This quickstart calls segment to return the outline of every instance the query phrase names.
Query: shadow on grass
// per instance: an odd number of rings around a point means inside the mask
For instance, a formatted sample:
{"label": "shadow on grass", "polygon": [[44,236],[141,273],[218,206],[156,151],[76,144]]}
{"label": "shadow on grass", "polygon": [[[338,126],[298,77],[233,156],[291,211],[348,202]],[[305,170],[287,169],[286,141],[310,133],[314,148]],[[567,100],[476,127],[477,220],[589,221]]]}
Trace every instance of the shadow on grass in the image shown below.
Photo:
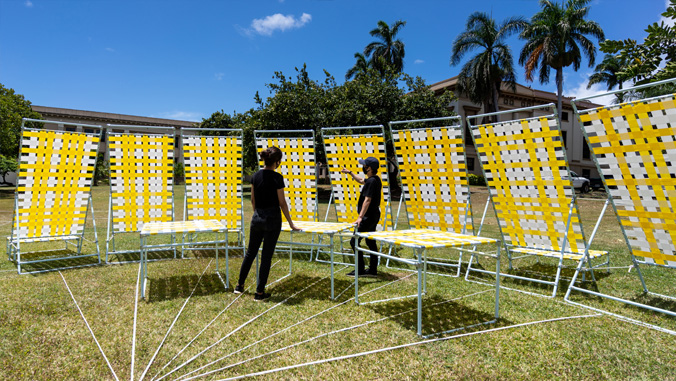
{"label": "shadow on grass", "polygon": [[[134,262],[140,262],[140,252],[133,252],[121,253],[114,253],[108,255],[108,262],[111,264],[116,264]],[[165,260],[169,259],[180,258],[180,251],[177,249],[175,253],[173,250],[155,250],[153,251],[149,251],[147,255],[149,261]]]}
{"label": "shadow on grass", "polygon": [[[40,251],[20,253],[22,261],[49,260],[45,262],[31,263],[24,263],[21,265],[22,269],[22,273],[34,273],[31,275],[37,275],[41,273],[46,272],[76,268],[93,266],[97,266],[99,261],[97,256],[94,253],[93,256],[77,258],[68,258],[72,256],[78,256],[77,251],[66,249],[61,249],[57,250]],[[84,253],[85,256],[90,253]]]}
{"label": "shadow on grass", "polygon": [[[545,281],[552,282],[556,280],[557,265],[540,262],[536,262],[525,266],[514,267],[510,270],[503,268],[501,273]],[[537,291],[549,296],[553,290],[554,285],[540,283],[533,281],[511,278],[502,276],[500,281],[502,287],[511,287],[518,286],[517,289],[530,292]],[[557,291],[557,295],[565,295],[576,269],[569,267],[561,269],[561,274]],[[598,291],[596,282],[592,280],[591,272],[587,272],[585,280],[583,282],[582,271],[578,276],[576,283],[578,287],[582,287],[590,289],[594,291]],[[479,280],[485,283],[494,284],[496,278],[492,275],[474,272],[470,274],[470,279]],[[594,270],[594,276],[597,281],[609,277],[611,274],[601,268]],[[480,264],[476,262],[472,264],[472,268],[481,269],[486,269]],[[495,271],[495,266],[489,266],[486,271]],[[466,265],[463,265],[462,274],[466,273]]]}
{"label": "shadow on grass", "polygon": [[[644,304],[653,307],[658,308],[676,313],[676,300],[666,298],[651,294],[643,293],[639,295],[631,298],[630,300],[634,302]],[[628,305],[624,305],[628,308],[631,308],[642,311],[646,312],[646,309],[634,306]],[[673,321],[676,321],[676,317],[664,314],[663,316]]]}
{"label": "shadow on grass", "polygon": [[200,276],[196,274],[166,277],[162,278],[149,278],[149,288],[148,301],[149,303],[180,298],[184,299],[191,295],[194,289],[193,297],[211,295],[225,293],[232,290],[226,290],[223,282],[217,273],[212,272],[204,274],[200,280]]}
{"label": "shadow on grass", "polygon": [[[465,332],[510,325],[512,322],[502,319],[490,324],[483,324],[494,320],[494,316],[492,306],[485,311],[480,311],[459,303],[443,299],[437,295],[423,296],[422,329],[423,336],[451,330],[461,329]],[[408,298],[365,305],[381,316],[390,316],[402,313],[401,315],[392,318],[392,320],[407,330],[417,332],[417,297]],[[464,330],[463,328],[477,324],[481,325]]]}

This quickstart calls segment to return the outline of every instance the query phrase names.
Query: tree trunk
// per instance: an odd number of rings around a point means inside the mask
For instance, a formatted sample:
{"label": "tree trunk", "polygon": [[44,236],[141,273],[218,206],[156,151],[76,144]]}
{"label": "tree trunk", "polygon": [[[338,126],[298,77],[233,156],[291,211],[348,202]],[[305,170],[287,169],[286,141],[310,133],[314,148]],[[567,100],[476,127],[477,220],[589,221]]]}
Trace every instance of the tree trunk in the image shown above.
{"label": "tree trunk", "polygon": [[557,93],[557,110],[559,122],[561,121],[562,109],[562,94],[563,76],[563,72],[562,67],[556,69],[556,73]]}
{"label": "tree trunk", "polygon": [[[499,111],[498,102],[499,84],[493,84],[492,89],[493,112],[497,112]],[[494,121],[497,122],[498,118],[497,114],[494,118]]]}

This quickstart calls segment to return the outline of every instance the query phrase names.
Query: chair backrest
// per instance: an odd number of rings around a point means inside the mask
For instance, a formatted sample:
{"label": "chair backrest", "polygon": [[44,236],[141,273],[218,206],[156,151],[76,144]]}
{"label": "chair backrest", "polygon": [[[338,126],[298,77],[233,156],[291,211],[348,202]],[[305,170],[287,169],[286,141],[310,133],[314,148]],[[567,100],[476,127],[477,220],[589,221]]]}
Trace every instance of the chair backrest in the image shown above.
{"label": "chair backrest", "polygon": [[[458,116],[448,120],[453,124],[449,126],[393,130],[392,135],[398,162],[410,228],[439,230],[467,234],[473,234],[472,216],[469,201],[470,196],[462,127]],[[425,120],[397,121],[390,124],[391,128],[411,127],[413,123],[430,123]],[[438,122],[438,118],[429,122]]]}
{"label": "chair backrest", "polygon": [[577,111],[583,131],[588,142],[599,172],[612,199],[618,219],[632,254],[644,258],[644,263],[676,268],[676,180],[676,95],[671,94],[617,105]]}
{"label": "chair backrest", "polygon": [[242,177],[243,167],[242,129],[210,130],[208,132],[220,132],[231,134],[231,136],[220,136],[186,135],[187,134],[206,133],[208,129],[197,129],[185,128],[181,130],[186,183],[185,200],[185,220],[218,220],[229,229],[237,229],[242,227],[243,211]]}
{"label": "chair backrest", "polygon": [[[82,234],[84,231],[101,132],[101,126],[76,125],[99,130],[94,133],[86,133],[31,129],[22,127],[22,134],[20,160],[16,192],[16,206],[12,236],[20,238],[53,237]],[[64,122],[38,121],[50,124]]]}
{"label": "chair backrest", "polygon": [[[317,206],[316,169],[314,144],[314,132],[310,130],[300,130],[296,131],[255,131],[254,134],[258,153],[271,146],[275,146],[281,149],[284,155],[282,162],[277,171],[285,177],[285,195],[288,201],[289,213],[294,221],[317,221]],[[260,167],[264,166],[263,162],[259,161]]]}
{"label": "chair backrest", "polygon": [[[139,232],[145,222],[164,222],[173,220],[173,159],[174,141],[173,128],[165,130],[166,134],[156,133],[109,133],[110,178],[111,200],[112,224],[113,232]],[[161,131],[158,127],[145,127],[136,127]],[[131,126],[116,126],[109,125],[109,127],[128,128]]]}
{"label": "chair backrest", "polygon": [[[357,205],[362,185],[353,180],[351,176],[341,173],[341,168],[346,168],[359,175],[362,171],[362,167],[357,160],[371,156],[377,158],[380,164],[379,173],[381,178],[383,194],[380,202],[381,219],[378,228],[392,227],[392,219],[389,207],[389,185],[387,167],[387,159],[384,136],[384,128],[380,126],[356,126],[354,127],[322,128],[322,136],[325,149],[327,164],[329,169],[333,193],[333,201],[335,206],[338,222],[352,223],[358,218]],[[360,134],[352,134],[352,130],[358,130],[364,132]]]}
{"label": "chair backrest", "polygon": [[[511,113],[544,113],[548,114],[513,120],[471,126],[474,143],[490,193],[491,198],[505,243],[513,246],[579,253],[584,253],[586,246],[573,187],[569,175],[569,168],[554,105],[548,105],[507,111]],[[468,123],[477,118],[505,115],[505,112],[467,117]]]}

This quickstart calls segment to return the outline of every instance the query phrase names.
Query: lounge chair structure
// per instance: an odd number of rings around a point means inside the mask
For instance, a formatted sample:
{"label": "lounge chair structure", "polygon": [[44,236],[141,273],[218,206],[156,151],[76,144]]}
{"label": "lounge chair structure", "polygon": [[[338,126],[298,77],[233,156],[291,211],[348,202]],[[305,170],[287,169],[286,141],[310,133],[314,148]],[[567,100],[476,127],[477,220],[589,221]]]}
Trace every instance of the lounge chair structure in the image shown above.
{"label": "lounge chair structure", "polygon": [[[376,126],[332,127],[325,127],[320,130],[325,150],[327,165],[330,175],[332,190],[329,207],[333,206],[336,213],[337,221],[343,223],[354,223],[358,217],[357,205],[362,185],[353,180],[351,176],[340,172],[343,167],[357,174],[362,173],[362,167],[357,161],[370,156],[377,158],[380,164],[379,172],[381,179],[383,192],[380,205],[381,217],[377,230],[390,229],[394,226],[392,218],[389,180],[387,174],[387,155],[385,141],[384,128],[381,124]],[[342,253],[348,256],[354,255],[351,251]]]}
{"label": "lounge chair structure", "polygon": [[[458,117],[392,122],[395,127],[410,127],[392,132],[394,144],[398,159],[410,228],[406,229],[363,233],[356,233],[360,237],[373,239],[383,244],[396,246],[413,250],[412,258],[381,253],[375,253],[367,249],[359,248],[355,250],[373,254],[414,267],[418,277],[417,293],[406,297],[417,297],[417,333],[422,336],[422,296],[426,293],[427,267],[430,263],[438,264],[437,258],[430,260],[427,253],[432,249],[441,250],[456,249],[465,250],[473,254],[487,255],[496,259],[496,271],[494,317],[491,321],[479,324],[488,324],[496,322],[499,317],[499,286],[500,246],[496,245],[497,249],[495,253],[482,252],[475,250],[478,245],[499,243],[494,239],[474,236],[471,221],[471,210],[469,202],[469,187],[466,170],[463,137],[463,130]],[[427,125],[431,122],[437,123],[448,120],[450,126],[438,127],[415,127],[415,124]],[[359,304],[358,285],[359,273],[355,273],[355,301]],[[403,298],[395,297],[387,299],[366,302],[362,304],[383,302]],[[436,335],[470,327],[462,327],[447,331],[434,333]],[[460,263],[453,265],[458,268],[456,277],[460,272]]]}
{"label": "lounge chair structure", "polygon": [[[573,103],[594,160],[609,195],[631,255],[632,266],[641,282],[643,293],[671,301],[673,307],[676,296],[649,292],[641,266],[658,267],[676,271],[676,95],[670,94],[607,106],[582,110],[577,108],[576,103],[602,96],[616,94],[622,92],[647,91],[662,85],[675,83],[671,80],[576,100]],[[565,298],[568,302],[572,290],[620,302],[676,317],[676,310],[663,308],[571,285]],[[676,332],[645,323],[620,315],[587,306],[589,308],[673,334]],[[573,279],[579,275],[581,262]],[[586,258],[587,263],[593,258]]]}
{"label": "lounge chair structure", "polygon": [[[317,257],[321,251],[327,251],[330,257],[331,273],[331,298],[334,299],[334,263],[333,259],[334,251],[334,236],[352,228],[354,224],[347,222],[334,222],[320,221],[318,206],[317,179],[315,151],[315,141],[314,130],[296,130],[290,131],[271,130],[267,131],[255,131],[254,135],[258,151],[274,145],[284,151],[285,157],[277,171],[285,177],[285,195],[289,201],[289,212],[295,224],[303,233],[312,235],[312,240],[309,244],[292,240],[300,232],[293,232],[285,220],[282,225],[282,231],[290,232],[290,241],[280,243],[289,245],[289,276],[292,272],[292,259],[295,246],[310,247],[310,261],[316,248]],[[328,242],[324,242],[324,236],[328,236]]]}
{"label": "lounge chair structure", "polygon": [[[170,222],[174,220],[173,187],[174,127],[160,127],[108,125],[109,131],[108,135],[110,164],[110,189],[108,223],[105,261],[109,264],[109,257],[115,255],[136,254],[139,250],[117,250],[115,238],[118,233],[140,233],[144,224],[150,222]],[[123,129],[132,128],[152,131],[147,133],[122,133],[112,132],[114,128]],[[136,260],[128,259],[119,262],[136,262]],[[177,251],[174,249],[174,259]]]}
{"label": "lounge chair structure", "polygon": [[[510,273],[501,273],[502,277],[528,281],[553,286],[552,298],[556,295],[565,259],[579,263],[585,262],[587,266],[577,269],[590,271],[593,279],[593,269],[610,263],[606,251],[589,250],[589,245],[593,239],[603,214],[601,213],[588,242],[585,237],[572,184],[569,177],[569,168],[554,105],[551,104],[467,117],[476,149],[479,157],[509,261],[509,269],[513,270],[513,261],[528,256],[539,258],[553,258],[557,260],[555,279],[551,280]],[[529,113],[533,117],[478,123],[474,122],[513,114]],[[471,256],[465,279],[473,272],[492,274],[489,270],[472,267],[474,256]],[[606,262],[593,265],[584,258],[595,259],[606,255]]]}
{"label": "lounge chair structure", "polygon": [[[22,265],[71,260],[97,256],[98,261],[87,266],[99,264],[101,260],[92,203],[91,191],[101,134],[101,126],[76,123],[70,125],[93,131],[89,133],[27,128],[26,122],[52,124],[63,123],[54,121],[36,120],[24,118],[22,122],[21,135],[21,148],[15,202],[12,234],[7,239],[7,252],[10,260],[16,262],[18,274],[23,274]],[[65,249],[32,251],[25,250],[27,244],[37,244],[50,241],[65,241]],[[94,241],[87,240],[84,236],[88,215],[90,211],[94,230]],[[82,266],[70,265],[45,268],[39,264],[37,269],[28,273],[49,271]],[[94,253],[82,254],[83,241],[93,242],[96,248]],[[69,245],[74,246],[75,253]]]}
{"label": "lounge chair structure", "polygon": [[[474,233],[465,151],[460,117],[446,117],[415,120],[390,122],[391,133],[398,161],[409,227],[413,229],[426,229],[452,232],[465,235],[473,235]],[[463,251],[459,251],[458,263],[449,263],[446,258],[427,258],[427,264],[457,268],[455,276],[460,276]],[[399,204],[395,219],[395,230],[397,229],[401,208],[404,203],[403,199]],[[436,127],[445,122],[443,127]],[[431,125],[435,127],[424,127]]]}

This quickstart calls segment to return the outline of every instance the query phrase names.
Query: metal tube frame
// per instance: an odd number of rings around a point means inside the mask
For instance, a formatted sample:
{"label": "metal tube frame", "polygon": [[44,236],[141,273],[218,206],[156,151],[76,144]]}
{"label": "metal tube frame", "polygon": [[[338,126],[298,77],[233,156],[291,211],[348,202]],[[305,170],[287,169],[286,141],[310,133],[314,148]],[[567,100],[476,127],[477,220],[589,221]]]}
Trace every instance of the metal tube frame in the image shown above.
{"label": "metal tube frame", "polygon": [[[564,298],[566,302],[615,317],[616,318],[663,332],[676,335],[676,331],[671,330],[597,308],[584,304],[572,301],[569,296],[573,290],[590,295],[609,299],[618,302],[676,317],[676,312],[663,309],[602,293],[589,290],[575,286],[572,281]],[[578,103],[599,97],[638,90],[676,82],[676,78],[673,78],[646,84],[625,89],[621,89],[578,99],[571,101],[575,113],[580,124],[580,114],[585,113],[587,110],[579,110],[576,103]],[[671,296],[648,291],[648,289],[640,269],[639,264],[669,268],[673,269],[673,267],[653,264],[643,261],[639,261],[635,255],[630,241],[626,234],[624,228],[622,228],[622,233],[630,252],[633,265],[637,270],[637,274],[645,293],[672,300],[676,299]],[[608,196],[607,202],[611,203],[618,222],[622,226],[616,205],[604,177],[602,176],[604,187]],[[664,97],[664,94],[660,96],[625,102],[632,103],[647,102]],[[597,157],[592,150],[591,155],[599,173],[603,173]],[[589,137],[586,131],[582,127],[582,131],[586,141],[589,142]],[[582,264],[580,264],[574,275],[573,280],[577,277]],[[584,260],[591,261],[590,257],[586,256]]]}
{"label": "metal tube frame", "polygon": [[[538,293],[517,289],[504,288],[532,295],[553,298],[556,294],[563,264],[564,254],[568,253],[579,255],[579,253],[568,252],[565,250],[573,212],[573,208],[577,211],[576,214],[579,222],[580,232],[585,245],[584,253],[578,263],[583,263],[588,256],[588,251],[592,241],[587,241],[584,232],[576,201],[576,196],[574,190],[569,207],[568,220],[566,226],[562,248],[556,275],[554,281],[546,281],[535,278],[524,277],[506,273],[500,273],[503,277],[534,282],[543,284],[554,285],[552,296],[548,296]],[[475,115],[466,117],[468,127],[472,130],[476,128],[469,120],[492,116],[498,116],[515,112],[550,109],[551,113],[549,114],[519,119],[520,120],[530,120],[542,118],[555,118],[557,126],[560,132],[560,124],[556,107],[553,103],[541,105],[490,113]],[[499,230],[502,237],[509,263],[509,269],[512,269],[512,260],[518,258],[513,258],[509,246],[504,239],[504,235],[501,225],[498,223]],[[471,269],[472,258],[471,257],[465,277],[466,280],[482,284],[488,284],[484,282],[469,279],[469,275],[472,270],[481,273],[491,274],[490,271],[478,269]],[[609,254],[607,254],[607,262],[593,267],[590,260],[587,267],[584,271],[592,271],[593,278],[593,269],[610,263]],[[563,153],[567,172],[570,172],[566,150],[563,148]],[[594,232],[595,234],[604,212],[602,212],[597,222]],[[489,198],[493,204],[492,195],[489,189]],[[572,180],[570,180],[570,188],[573,188]],[[494,208],[498,222],[501,221],[500,220]],[[572,286],[577,277],[573,277]],[[531,247],[534,249],[542,250],[542,248]],[[482,221],[488,208],[486,207]],[[475,134],[471,134],[473,141]],[[539,254],[531,254],[537,257]],[[525,246],[521,248],[532,248]],[[483,165],[482,172],[484,172]]]}
{"label": "metal tube frame", "polygon": [[[18,208],[18,194],[16,191],[14,196],[15,205],[11,228],[10,236],[7,240],[7,252],[9,260],[15,261],[17,265],[17,272],[19,275],[26,274],[33,274],[75,268],[96,266],[101,264],[101,259],[100,250],[96,228],[91,191],[94,175],[92,175],[92,181],[89,185],[90,189],[89,191],[87,205],[85,209],[91,211],[94,231],[94,241],[86,241],[95,243],[97,253],[81,255],[83,241],[86,240],[85,235],[87,219],[88,214],[86,212],[84,217],[82,232],[78,238],[67,238],[59,239],[59,237],[69,237],[74,235],[43,236],[47,241],[58,240],[64,240],[67,250],[69,241],[76,241],[77,255],[65,257],[56,257],[25,261],[21,261],[21,240],[29,241],[32,239],[24,239],[14,236],[15,231],[19,232]],[[26,264],[50,262],[54,261],[75,259],[92,257],[97,255],[98,259],[97,264],[92,264],[72,266],[67,266],[45,270],[30,271],[26,272],[21,270],[21,266]],[[97,156],[100,149],[103,127],[100,125],[93,125],[81,123],[75,123],[27,118],[22,118],[21,131],[20,136],[23,137],[25,131],[42,131],[24,126],[27,121],[32,122],[37,122],[45,124],[64,124],[81,127],[96,128],[100,130],[98,134],[99,140],[97,147]],[[87,135],[97,135],[92,133],[88,133],[84,132],[67,132]],[[21,163],[21,151],[16,162]],[[41,251],[46,253],[53,250]]]}
{"label": "metal tube frame", "polygon": [[[112,222],[112,181],[109,181],[110,192],[109,197],[108,223],[107,230],[105,263],[110,265],[109,256],[115,255],[139,253],[139,260],[124,261],[114,262],[118,264],[137,263],[141,261],[141,251],[129,250],[117,251],[115,248],[115,234],[140,233],[141,230],[131,231],[115,231]],[[151,126],[129,125],[107,124],[106,127],[111,128],[117,127],[127,129],[132,129],[136,128],[150,130],[164,131],[171,130],[170,134],[158,132],[159,133],[117,133],[109,132],[108,135],[114,134],[117,135],[128,135],[126,134],[139,135],[166,136],[172,137],[174,145],[174,152],[176,147],[175,140],[176,136],[175,132],[176,128],[165,126]],[[171,221],[174,221],[174,179],[172,173],[171,196]],[[170,238],[172,245],[175,241],[175,236],[173,233]],[[146,250],[146,257],[148,251],[164,251],[160,249]],[[176,259],[176,251],[174,247],[174,259]],[[109,250],[112,243],[112,251]],[[167,260],[163,258],[157,260]]]}
{"label": "metal tube frame", "polygon": [[[427,335],[422,335],[422,295],[427,293],[426,271],[427,265],[426,248],[421,246],[411,245],[397,245],[399,246],[411,248],[416,252],[415,257],[418,259],[414,261],[391,256],[387,254],[376,252],[356,246],[355,251],[355,257],[360,252],[377,255],[416,266],[417,278],[417,294],[359,303],[359,277],[357,265],[357,260],[355,260],[355,302],[357,305],[364,304],[370,304],[402,299],[412,297],[417,297],[417,335],[424,338],[435,336],[483,325],[497,323],[499,316],[500,275],[500,241],[496,240],[497,251],[495,255],[485,253],[481,253],[496,258],[496,270],[494,274],[496,278],[495,289],[494,319],[487,322],[480,323],[441,332],[432,333]],[[366,237],[355,231],[355,235],[365,239]]]}

